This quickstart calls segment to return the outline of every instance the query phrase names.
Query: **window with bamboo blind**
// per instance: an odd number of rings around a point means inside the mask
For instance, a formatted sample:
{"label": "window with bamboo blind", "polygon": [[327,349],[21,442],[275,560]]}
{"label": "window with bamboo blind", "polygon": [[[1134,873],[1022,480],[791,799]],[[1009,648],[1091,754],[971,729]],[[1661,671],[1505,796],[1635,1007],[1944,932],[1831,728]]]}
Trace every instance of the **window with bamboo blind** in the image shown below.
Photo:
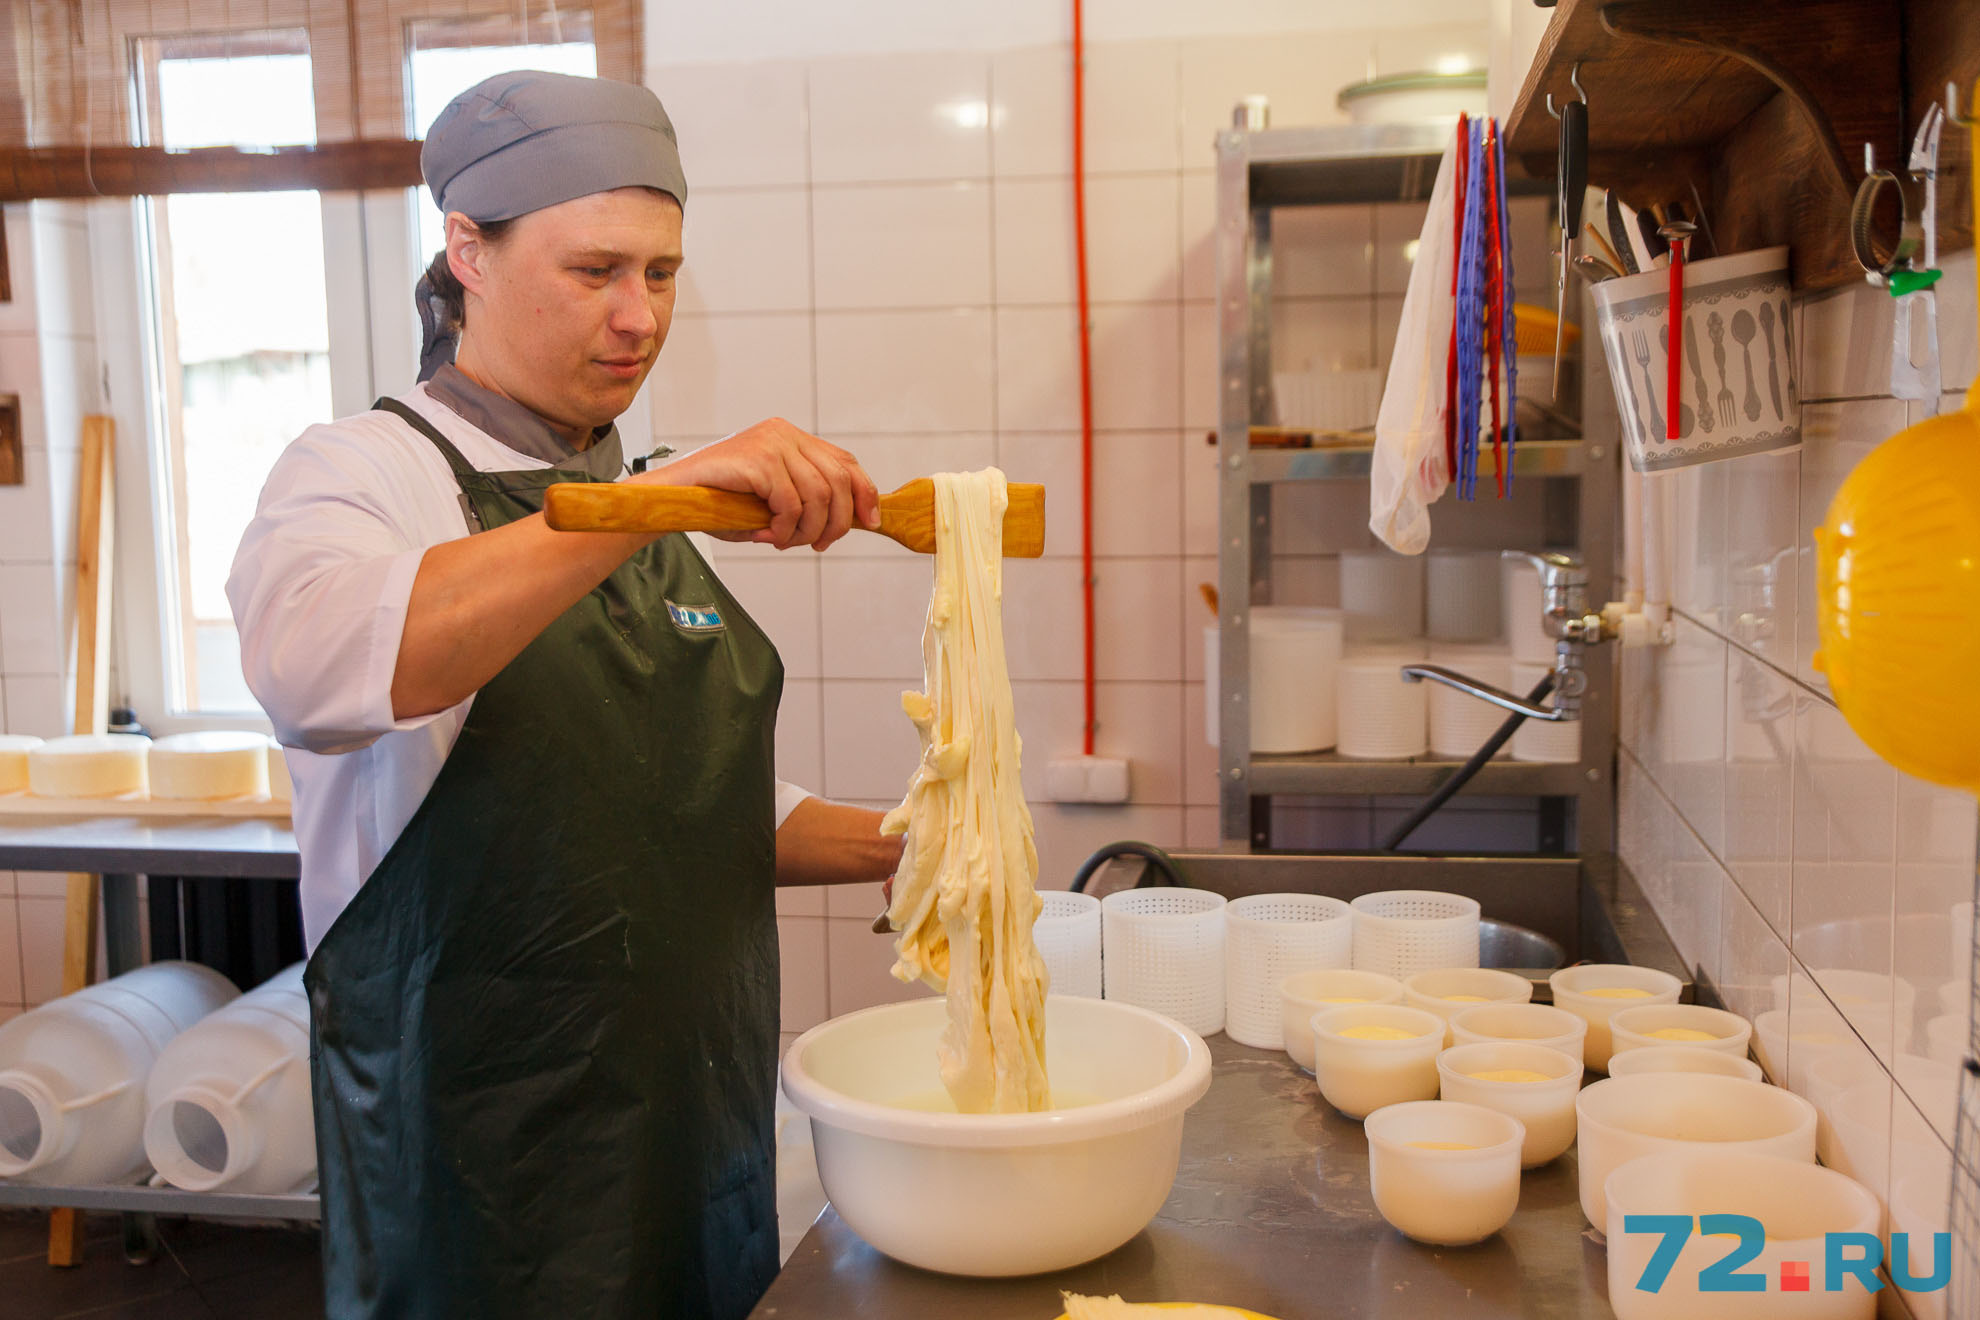
{"label": "window with bamboo blind", "polygon": [[[0,198],[270,188],[360,189],[417,182],[416,138],[425,125],[410,122],[408,64],[420,51],[584,43],[595,47],[600,76],[641,80],[641,0],[588,0],[572,6],[533,0],[511,6],[464,0],[13,0],[0,22]],[[223,146],[164,159],[154,134],[146,132],[146,62],[164,58],[247,58],[297,46],[309,55],[316,122],[315,145],[292,151],[242,153]],[[242,141],[254,141],[254,106],[241,106]]]}

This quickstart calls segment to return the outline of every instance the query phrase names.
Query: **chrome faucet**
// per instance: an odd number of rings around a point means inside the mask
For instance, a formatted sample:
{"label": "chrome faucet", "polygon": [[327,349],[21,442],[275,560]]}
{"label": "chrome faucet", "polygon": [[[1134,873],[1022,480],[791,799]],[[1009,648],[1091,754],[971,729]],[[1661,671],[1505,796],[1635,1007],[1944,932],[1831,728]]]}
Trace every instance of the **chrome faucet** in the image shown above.
{"label": "chrome faucet", "polygon": [[1575,557],[1553,551],[1535,553],[1507,549],[1502,558],[1530,562],[1539,574],[1542,594],[1542,627],[1556,644],[1551,705],[1543,705],[1443,667],[1426,664],[1404,665],[1401,672],[1405,681],[1435,680],[1508,711],[1538,720],[1561,722],[1577,719],[1588,681],[1583,665],[1583,648],[1613,636],[1601,613],[1590,609],[1587,570]]}

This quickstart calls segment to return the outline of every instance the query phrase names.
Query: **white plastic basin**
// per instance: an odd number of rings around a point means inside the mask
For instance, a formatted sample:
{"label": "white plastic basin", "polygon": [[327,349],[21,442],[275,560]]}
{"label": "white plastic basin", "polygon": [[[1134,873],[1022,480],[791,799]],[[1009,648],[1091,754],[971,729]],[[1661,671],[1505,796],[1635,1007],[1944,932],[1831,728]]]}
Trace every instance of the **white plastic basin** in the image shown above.
{"label": "white plastic basin", "polygon": [[1184,1116],[1210,1084],[1210,1051],[1198,1034],[1154,1012],[1114,1001],[1052,996],[1046,1002],[1047,1063],[1055,1096],[1092,1103],[1033,1114],[965,1115],[914,1108],[943,1095],[936,1049],[947,1020],[945,1000],[928,998],[871,1008],[826,1022],[799,1037],[783,1060],[782,1085],[790,1100],[811,1119],[821,1183],[837,1212],[870,1246],[904,1263],[949,1274],[985,1277],[1017,1276],[1069,1268],[1113,1251],[1143,1229],[1167,1199],[1178,1166]]}
{"label": "white plastic basin", "polygon": [[[1777,1157],[1700,1147],[1634,1159],[1615,1168],[1606,1181],[1608,1296],[1620,1320],[1872,1320],[1878,1301],[1855,1276],[1844,1274],[1833,1292],[1826,1271],[1825,1235],[1832,1232],[1879,1233],[1882,1210],[1872,1192],[1833,1169]],[[1760,1220],[1766,1238],[1759,1255],[1742,1265],[1739,1273],[1766,1277],[1769,1287],[1760,1294],[1702,1290],[1700,1273],[1728,1256],[1733,1238],[1692,1234],[1655,1291],[1637,1288],[1663,1235],[1625,1232],[1625,1217],[1633,1215],[1737,1214]],[[1778,1286],[1783,1263],[1803,1262],[1810,1278],[1807,1291],[1785,1291]]]}
{"label": "white plastic basin", "polygon": [[1673,1155],[1690,1150],[1763,1154],[1812,1163],[1816,1152],[1817,1112],[1811,1103],[1788,1090],[1762,1083],[1700,1073],[1655,1073],[1608,1078],[1585,1087],[1576,1099],[1580,1203],[1592,1226],[1608,1223],[1604,1186],[1609,1174],[1626,1161],[1647,1155]]}

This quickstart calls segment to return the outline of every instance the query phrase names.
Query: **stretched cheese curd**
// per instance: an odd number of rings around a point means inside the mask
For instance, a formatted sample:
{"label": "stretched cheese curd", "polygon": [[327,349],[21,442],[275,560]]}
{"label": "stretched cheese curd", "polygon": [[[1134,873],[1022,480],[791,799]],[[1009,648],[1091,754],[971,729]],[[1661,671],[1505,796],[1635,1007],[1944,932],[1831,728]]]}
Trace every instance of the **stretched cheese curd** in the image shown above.
{"label": "stretched cheese curd", "polygon": [[1029,1112],[1051,1108],[1045,1061],[1044,1000],[1050,980],[1031,933],[1042,902],[1034,892],[1037,869],[1033,823],[1020,789],[1020,751],[1002,633],[1002,523],[1008,500],[1005,476],[994,468],[975,473],[937,475],[934,584],[923,641],[926,692],[904,692],[902,706],[919,731],[922,755],[902,803],[885,817],[881,833],[906,835],[888,915],[898,936],[893,976],[907,983],[919,979],[947,996],[948,1020],[939,1049],[942,1081],[960,1113]]}

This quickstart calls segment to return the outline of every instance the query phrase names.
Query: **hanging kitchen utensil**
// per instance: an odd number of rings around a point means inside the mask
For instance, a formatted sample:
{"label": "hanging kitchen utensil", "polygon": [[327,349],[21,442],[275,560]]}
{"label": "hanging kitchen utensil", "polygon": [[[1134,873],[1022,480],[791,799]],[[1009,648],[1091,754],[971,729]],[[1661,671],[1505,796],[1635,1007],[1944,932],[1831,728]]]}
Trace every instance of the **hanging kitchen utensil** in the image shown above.
{"label": "hanging kitchen utensil", "polygon": [[[1895,298],[1891,368],[1891,393],[1893,397],[1917,401],[1928,416],[1937,412],[1941,388],[1935,295],[1932,286],[1942,275],[1936,267],[1936,197],[1937,157],[1944,116],[1941,107],[1934,103],[1915,134],[1907,170],[1924,184],[1924,205],[1918,221],[1921,240],[1919,256],[1923,264],[1887,273],[1887,286]],[[1918,351],[1914,353],[1914,333],[1919,331]]]}
{"label": "hanging kitchen utensil", "polygon": [[[1846,477],[1817,533],[1817,668],[1825,673],[1838,706],[1856,732],[1878,755],[1911,775],[1944,785],[1980,792],[1980,692],[1972,678],[1980,669],[1980,379],[1975,380],[1960,412],[1925,418],[1879,445]],[[1975,157],[1980,160],[1980,122],[1970,129]],[[1980,221],[1980,190],[1975,190],[1976,221]]]}
{"label": "hanging kitchen utensil", "polygon": [[1481,162],[1484,174],[1483,204],[1484,212],[1480,273],[1484,283],[1483,303],[1486,315],[1483,333],[1488,376],[1495,477],[1501,499],[1505,495],[1506,442],[1505,409],[1501,396],[1502,370],[1509,363],[1505,292],[1505,240],[1506,222],[1503,205],[1503,172],[1497,121],[1488,117],[1484,122]]}
{"label": "hanging kitchen utensil", "polygon": [[1621,277],[1622,272],[1594,253],[1583,253],[1576,256],[1572,264],[1574,271],[1590,283],[1599,283],[1606,280]]}
{"label": "hanging kitchen utensil", "polygon": [[1665,241],[1669,257],[1670,298],[1667,327],[1668,341],[1666,347],[1667,369],[1666,401],[1667,439],[1673,441],[1683,438],[1690,428],[1680,426],[1682,406],[1681,360],[1684,320],[1683,275],[1686,246],[1696,226],[1681,220],[1662,226],[1658,236]]}
{"label": "hanging kitchen utensil", "polygon": [[1458,457],[1458,494],[1461,499],[1474,498],[1479,422],[1485,353],[1485,282],[1483,265],[1486,233],[1485,214],[1484,124],[1473,121],[1466,150],[1468,160],[1464,217],[1460,235],[1460,265],[1455,316],[1458,347],[1457,407],[1455,429]]}
{"label": "hanging kitchen utensil", "polygon": [[1608,242],[1619,259],[1623,275],[1641,274],[1641,268],[1636,259],[1630,233],[1632,217],[1625,217],[1625,208],[1616,192],[1611,189],[1605,195],[1605,215],[1609,238]]}
{"label": "hanging kitchen utensil", "polygon": [[[551,528],[562,531],[644,532],[649,533],[754,531],[771,524],[770,506],[755,496],[711,488],[626,482],[579,482],[552,484],[545,493],[545,519]],[[921,554],[935,552],[935,493],[933,480],[921,477],[880,498],[881,525],[871,530]],[[1008,558],[1041,557],[1044,549],[1044,486],[1011,482],[1002,526],[1003,554]]]}
{"label": "hanging kitchen utensil", "polygon": [[1659,220],[1652,211],[1639,211],[1636,216],[1636,237],[1643,245],[1652,265],[1665,264],[1671,245],[1664,231],[1668,227],[1669,221]]}
{"label": "hanging kitchen utensil", "polygon": [[[1587,130],[1587,97],[1578,81],[1579,62],[1571,70],[1570,79],[1578,98],[1564,104],[1556,114],[1560,121],[1557,170],[1558,176],[1558,201],[1561,229],[1560,269],[1557,285],[1557,316],[1564,324],[1568,282],[1567,276],[1572,260],[1575,241],[1580,231],[1586,184]],[[1552,395],[1557,402],[1559,397],[1563,341],[1557,328]],[[1553,112],[1552,96],[1548,94],[1548,109]]]}
{"label": "hanging kitchen utensil", "polygon": [[1617,250],[1608,239],[1603,236],[1602,227],[1591,224],[1585,227],[1585,232],[1596,250],[1592,253],[1583,253],[1575,258],[1576,265],[1586,262],[1597,262],[1611,268],[1619,276],[1625,273],[1625,265]]}
{"label": "hanging kitchen utensil", "polygon": [[1503,499],[1511,486],[1518,439],[1517,402],[1518,358],[1511,218],[1506,181],[1503,134],[1495,121],[1493,135],[1495,190],[1492,198],[1496,209],[1498,238],[1497,332],[1504,361],[1507,407],[1503,452],[1499,462],[1500,495]]}
{"label": "hanging kitchen utensil", "polygon": [[[1470,157],[1470,117],[1461,111],[1458,117],[1454,150],[1455,182],[1452,203],[1453,211],[1450,292],[1454,309],[1459,290],[1463,256],[1463,237]],[[1458,390],[1458,331],[1455,316],[1452,321],[1446,362],[1445,403],[1443,417],[1447,472],[1454,483],[1458,480],[1459,464],[1456,423]]]}

